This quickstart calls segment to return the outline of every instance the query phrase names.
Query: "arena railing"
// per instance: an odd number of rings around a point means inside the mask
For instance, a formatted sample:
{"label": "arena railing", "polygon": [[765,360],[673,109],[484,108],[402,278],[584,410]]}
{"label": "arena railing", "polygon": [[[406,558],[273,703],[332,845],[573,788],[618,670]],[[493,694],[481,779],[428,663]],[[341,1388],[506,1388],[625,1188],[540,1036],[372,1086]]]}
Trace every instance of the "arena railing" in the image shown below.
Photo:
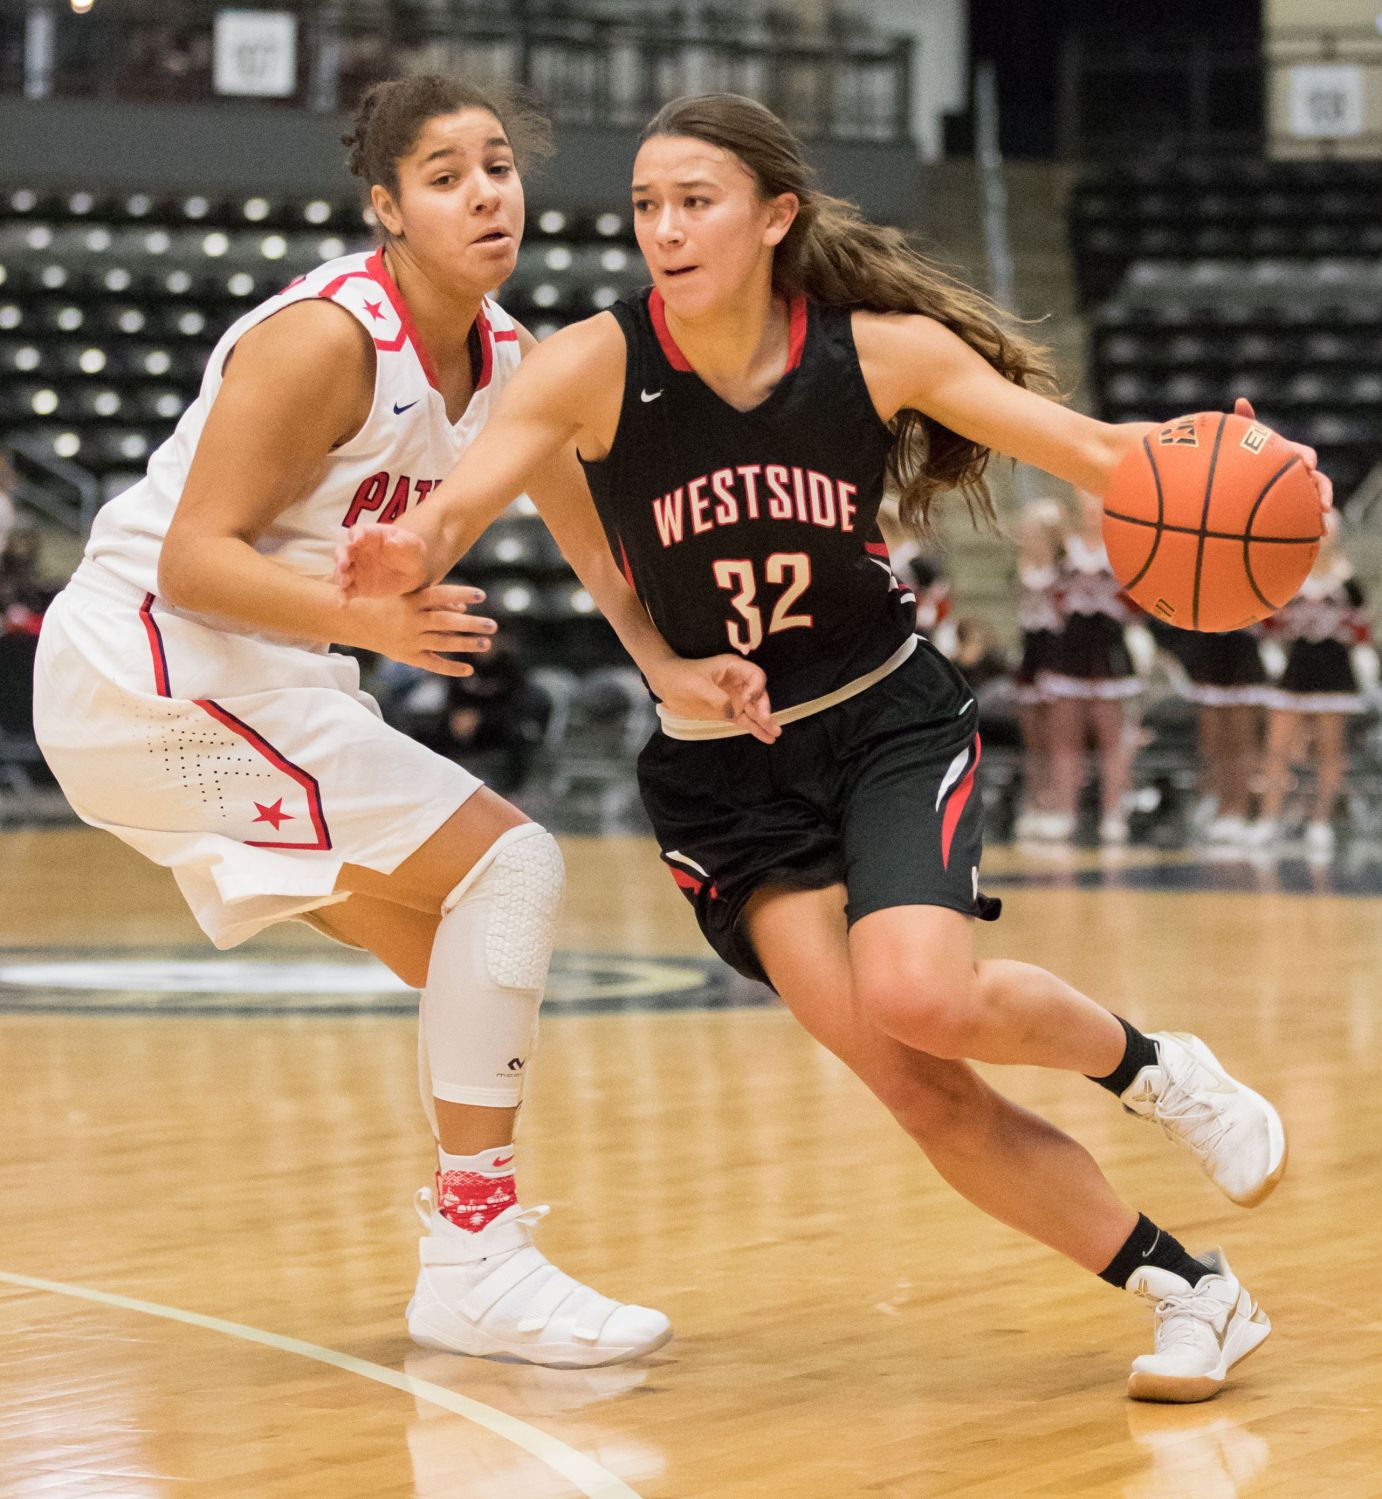
{"label": "arena railing", "polygon": [[[520,84],[531,90],[558,123],[639,126],[667,99],[685,92],[729,90],[759,97],[808,137],[887,142],[908,140],[913,87],[913,39],[874,33],[856,18],[838,17],[810,30],[789,13],[755,6],[658,9],[601,8],[597,0],[576,6],[463,0],[280,0],[271,10],[292,19],[292,43],[276,59],[243,57],[245,75],[258,66],[281,75],[264,102],[328,112],[350,108],[371,82],[400,72],[447,71]],[[55,96],[193,102],[217,97],[216,25],[226,6],[207,0],[98,0],[81,16],[60,0],[0,0],[6,40],[0,43],[0,92],[39,98]]]}

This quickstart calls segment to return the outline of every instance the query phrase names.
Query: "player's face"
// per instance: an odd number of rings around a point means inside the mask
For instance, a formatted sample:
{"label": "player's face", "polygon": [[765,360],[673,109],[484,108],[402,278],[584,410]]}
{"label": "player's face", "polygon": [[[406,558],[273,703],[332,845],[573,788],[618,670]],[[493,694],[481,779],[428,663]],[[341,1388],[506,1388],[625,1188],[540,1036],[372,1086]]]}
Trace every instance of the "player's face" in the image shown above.
{"label": "player's face", "polygon": [[789,228],[796,198],[762,199],[755,177],[735,154],[691,137],[657,135],[643,144],[634,163],[632,196],[636,237],[654,282],[670,309],[686,319],[701,315],[738,294],[771,266],[772,250]]}
{"label": "player's face", "polygon": [[391,234],[405,242],[410,253],[448,280],[489,291],[513,274],[524,225],[524,198],[511,147],[500,122],[487,110],[471,108],[428,120],[409,154],[398,162],[399,193],[395,199],[377,185],[373,191],[375,211]]}

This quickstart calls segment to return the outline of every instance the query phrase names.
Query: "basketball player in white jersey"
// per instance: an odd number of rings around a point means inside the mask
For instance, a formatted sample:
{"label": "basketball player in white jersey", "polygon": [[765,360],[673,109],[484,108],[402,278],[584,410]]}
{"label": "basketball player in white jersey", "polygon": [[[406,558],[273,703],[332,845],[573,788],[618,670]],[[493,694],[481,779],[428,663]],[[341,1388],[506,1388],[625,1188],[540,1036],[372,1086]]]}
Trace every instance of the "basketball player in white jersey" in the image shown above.
{"label": "basketball player in white jersey", "polygon": [[[376,955],[422,994],[419,1058],[424,1101],[438,1141],[437,1201],[420,1192],[421,1272],[407,1318],[413,1338],[428,1347],[584,1367],[640,1356],[671,1336],[662,1313],[610,1300],[554,1268],[531,1243],[531,1227],[546,1210],[519,1207],[514,1184],[514,1127],[563,889],[562,860],[552,837],[458,766],[386,726],[359,685],[356,661],[327,647],[350,644],[451,676],[471,672],[457,654],[486,650],[494,623],[472,612],[478,591],[444,583],[401,598],[340,601],[329,580],[335,546],[357,520],[391,521],[421,502],[474,438],[533,339],[487,296],[513,272],[524,219],[517,150],[542,144],[543,121],[446,79],[412,78],[372,89],[347,142],[386,235],[383,248],[330,261],[239,319],[214,348],[199,394],[138,484],[102,510],[78,571],[45,619],[36,678],[34,724],[49,763],[78,814],[170,869],[202,928],[218,947],[231,947],[276,921],[295,918]],[[586,586],[658,691],[695,716],[734,716],[763,676],[736,656],[689,663],[672,656],[609,556],[573,454],[561,455],[531,488]]]}

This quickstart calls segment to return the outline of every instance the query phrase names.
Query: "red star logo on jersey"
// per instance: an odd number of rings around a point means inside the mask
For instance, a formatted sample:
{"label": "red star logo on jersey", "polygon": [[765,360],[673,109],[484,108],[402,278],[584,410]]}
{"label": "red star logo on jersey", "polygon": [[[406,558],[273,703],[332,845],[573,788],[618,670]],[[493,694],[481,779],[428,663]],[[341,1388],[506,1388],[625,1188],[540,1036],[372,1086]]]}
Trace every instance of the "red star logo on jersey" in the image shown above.
{"label": "red star logo on jersey", "polygon": [[294,820],[294,815],[282,811],[282,797],[275,802],[268,806],[254,802],[259,815],[252,822],[257,823],[263,822],[271,824],[276,832],[283,821]]}
{"label": "red star logo on jersey", "polygon": [[370,302],[366,300],[363,305],[365,309],[375,321],[383,320],[382,305],[381,301]]}

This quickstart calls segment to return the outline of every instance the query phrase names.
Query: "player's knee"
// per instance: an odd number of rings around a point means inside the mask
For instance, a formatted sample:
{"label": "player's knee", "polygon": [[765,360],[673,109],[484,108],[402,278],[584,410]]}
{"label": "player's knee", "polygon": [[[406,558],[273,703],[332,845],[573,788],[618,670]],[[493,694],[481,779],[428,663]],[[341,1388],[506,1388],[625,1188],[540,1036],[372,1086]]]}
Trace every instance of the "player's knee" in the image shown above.
{"label": "player's knee", "polygon": [[884,1033],[912,1048],[943,1059],[959,1059],[968,1056],[975,1027],[974,1007],[976,998],[970,975],[955,976],[919,968],[876,976],[859,986],[859,1000],[865,1015]]}
{"label": "player's knee", "polygon": [[564,861],[554,837],[538,824],[527,823],[504,834],[466,878],[444,899],[442,921],[461,905],[484,905],[483,952],[489,981],[503,989],[540,990],[544,984],[565,889]]}

